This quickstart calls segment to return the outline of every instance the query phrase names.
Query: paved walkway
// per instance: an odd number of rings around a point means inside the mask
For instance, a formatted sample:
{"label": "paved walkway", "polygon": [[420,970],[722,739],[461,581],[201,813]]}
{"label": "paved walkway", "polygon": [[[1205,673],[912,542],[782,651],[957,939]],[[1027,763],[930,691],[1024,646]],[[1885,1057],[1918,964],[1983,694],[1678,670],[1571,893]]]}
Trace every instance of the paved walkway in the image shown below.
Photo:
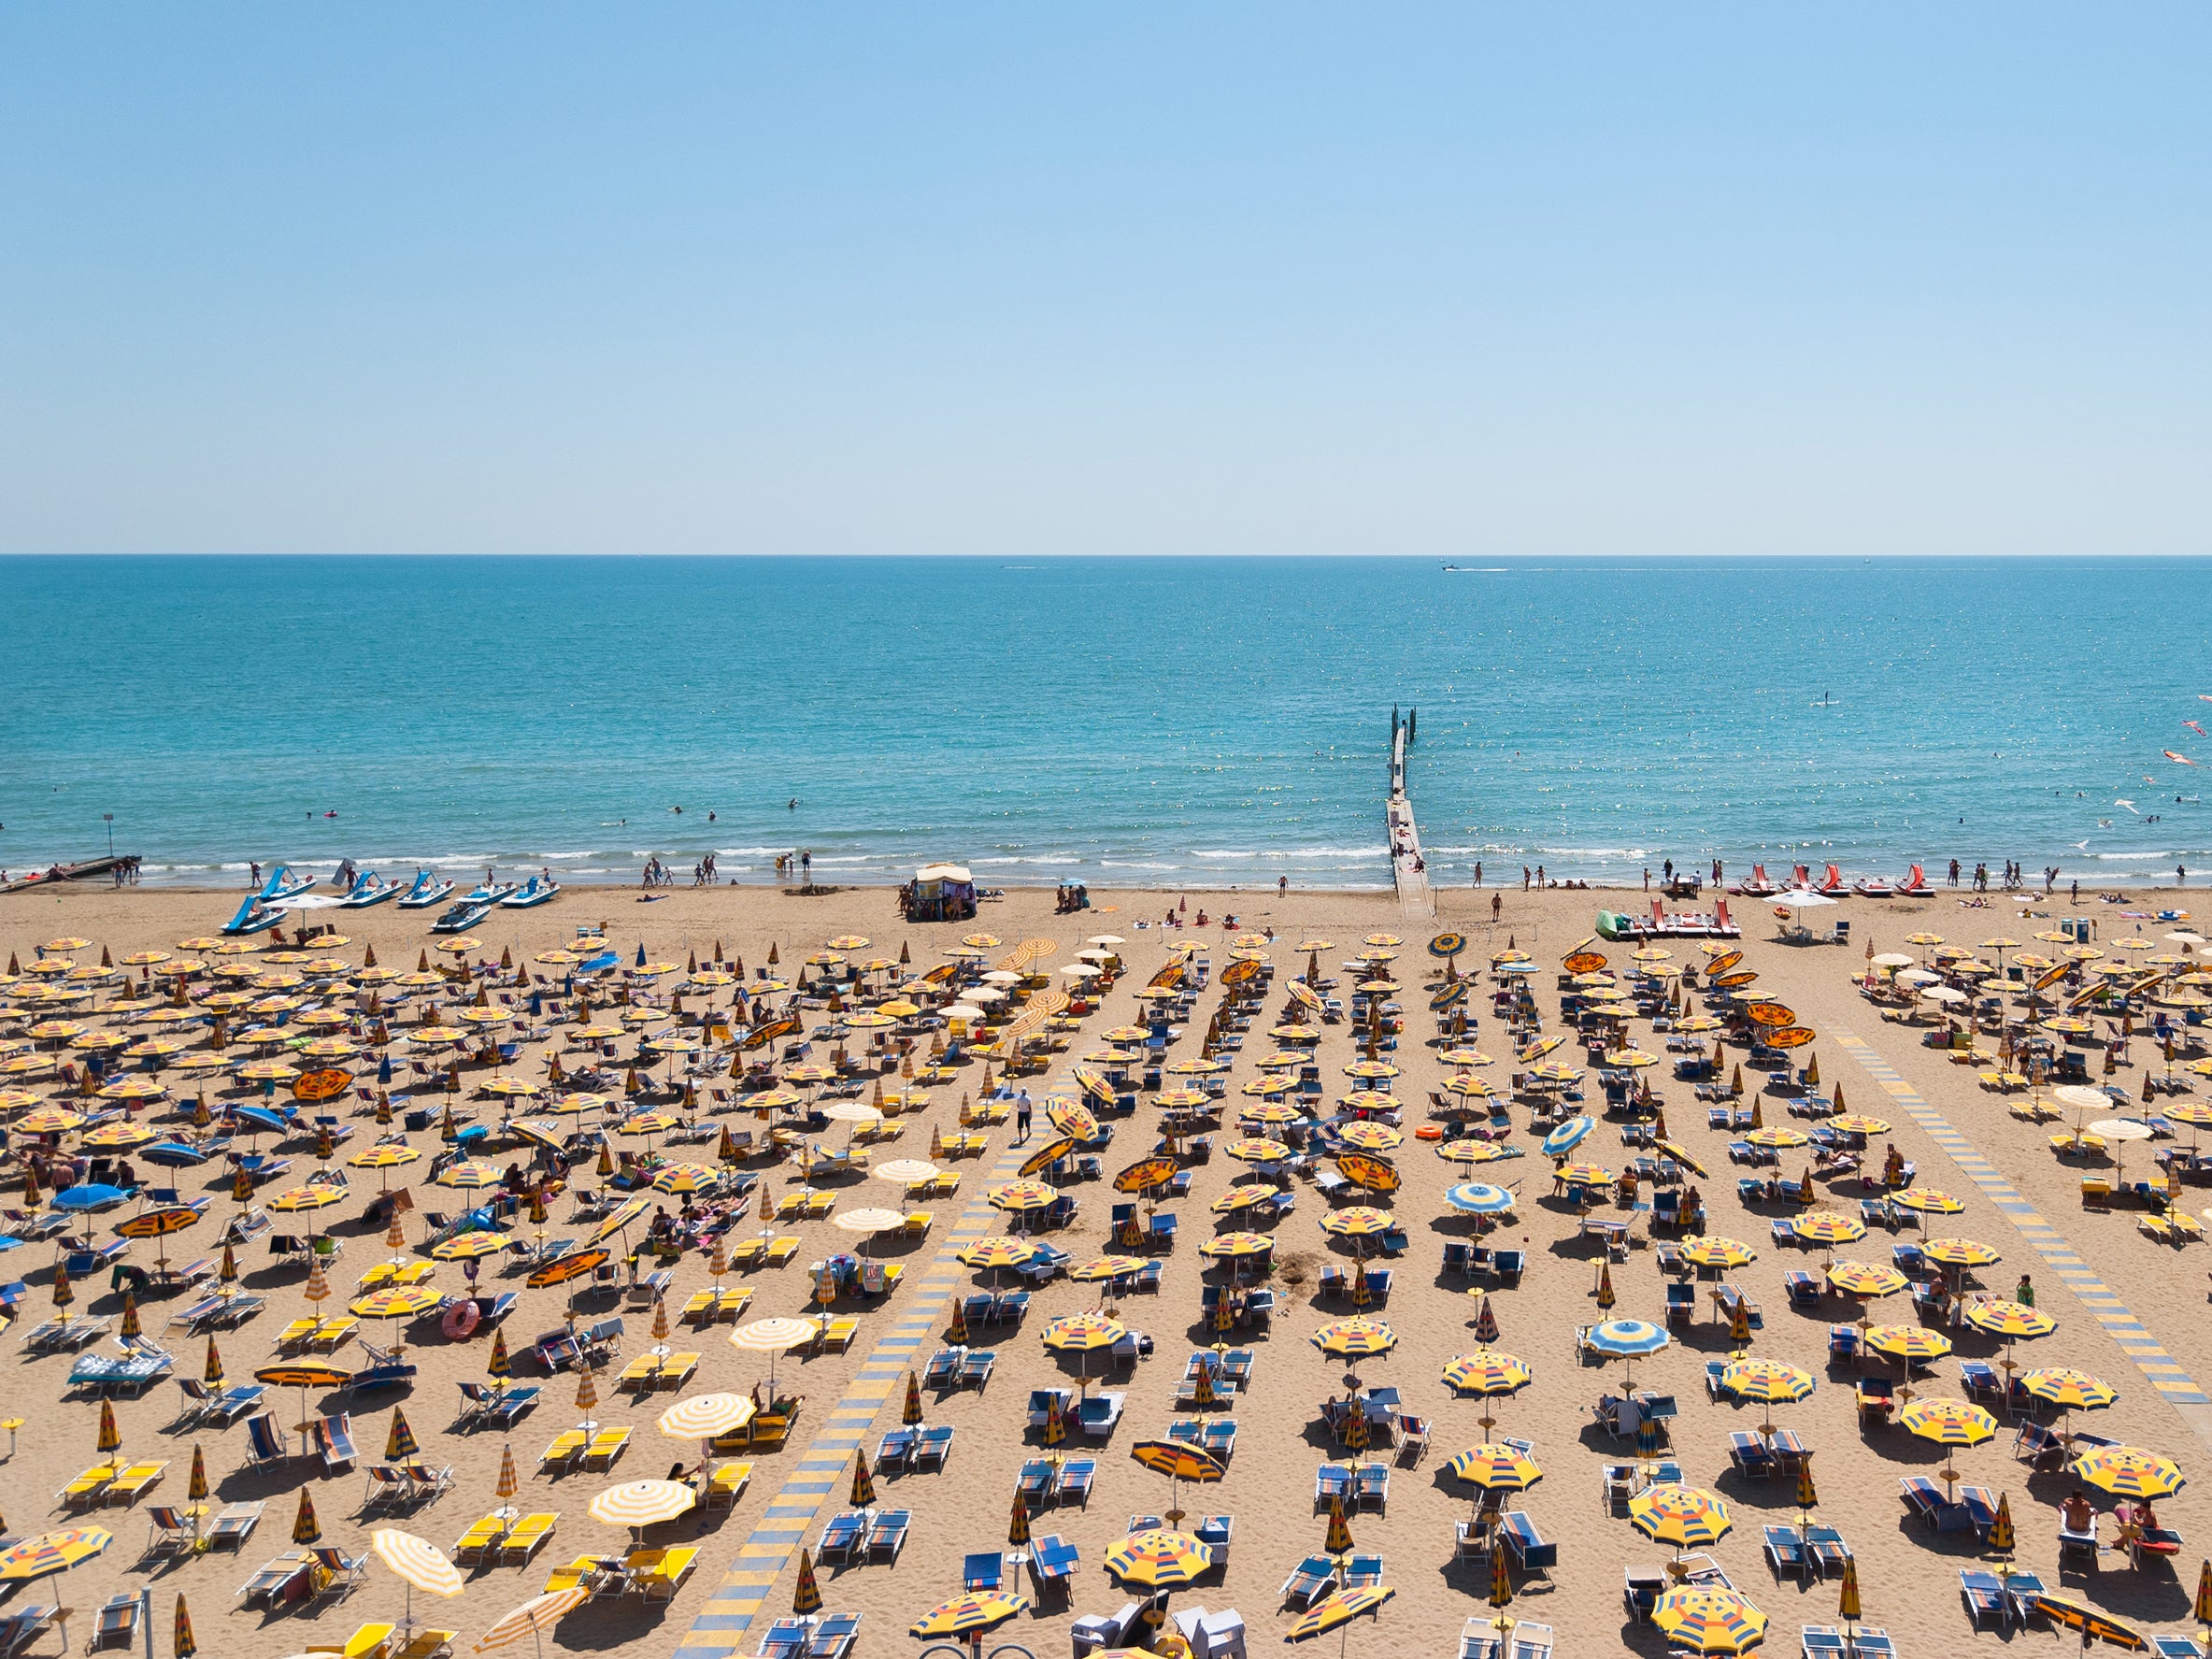
{"label": "paved walkway", "polygon": [[955,1251],[992,1231],[995,1215],[982,1196],[990,1188],[1011,1179],[1031,1147],[1007,1149],[981,1178],[974,1197],[893,1319],[888,1333],[875,1345],[749,1535],[737,1549],[731,1567],[692,1623],[674,1659],[723,1659],[739,1649],[763,1605],[812,1531],[824,1505],[835,1496],[838,1508],[850,1479],[853,1452],[868,1440],[875,1419],[888,1402],[903,1401],[905,1378],[920,1350],[949,1319],[951,1297],[965,1287],[966,1270],[956,1261]]}
{"label": "paved walkway", "polygon": [[1923,1130],[2039,1253],[2054,1277],[2087,1308],[2150,1383],[2201,1437],[2212,1445],[2212,1400],[2154,1338],[2147,1327],[2097,1275],[2070,1243],[1965,1137],[1932,1108],[1876,1051],[1848,1028],[1830,1023],[1827,1034],[1875,1079],[1894,1107]]}

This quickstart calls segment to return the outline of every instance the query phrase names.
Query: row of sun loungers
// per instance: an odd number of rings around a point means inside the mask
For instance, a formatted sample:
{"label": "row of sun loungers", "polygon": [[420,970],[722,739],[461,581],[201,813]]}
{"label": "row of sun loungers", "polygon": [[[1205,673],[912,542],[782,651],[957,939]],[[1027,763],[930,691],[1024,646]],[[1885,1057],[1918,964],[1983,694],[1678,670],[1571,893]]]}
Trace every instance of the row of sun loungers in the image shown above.
{"label": "row of sun loungers", "polygon": [[762,1638],[756,1652],[760,1659],[848,1659],[863,1617],[858,1614],[833,1614],[815,1617],[789,1617],[776,1620]]}
{"label": "row of sun loungers", "polygon": [[821,1536],[817,1554],[819,1561],[832,1565],[852,1565],[870,1560],[886,1560],[894,1564],[910,1528],[911,1512],[906,1509],[850,1509],[832,1518]]}
{"label": "row of sun loungers", "polygon": [[954,1441],[955,1428],[949,1425],[893,1429],[885,1435],[878,1445],[875,1464],[879,1474],[943,1469]]}

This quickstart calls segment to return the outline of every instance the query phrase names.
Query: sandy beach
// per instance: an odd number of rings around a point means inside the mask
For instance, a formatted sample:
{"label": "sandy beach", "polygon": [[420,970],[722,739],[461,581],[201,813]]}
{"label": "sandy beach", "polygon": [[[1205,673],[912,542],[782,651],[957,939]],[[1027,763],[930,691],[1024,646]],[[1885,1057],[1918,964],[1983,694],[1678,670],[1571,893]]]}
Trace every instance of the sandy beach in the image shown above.
{"label": "sandy beach", "polygon": [[[677,889],[650,905],[630,889],[575,889],[541,911],[494,913],[474,955],[524,961],[601,921],[624,964],[646,954],[679,963],[718,954],[789,967],[842,934],[921,969],[966,933],[1052,940],[1065,964],[1091,935],[1115,933],[1128,970],[1048,1071],[1024,1080],[1040,1103],[1103,1032],[1138,1016],[1135,994],[1168,959],[1171,943],[1203,937],[1213,970],[1192,1027],[1168,1051],[1195,1055],[1220,989],[1231,935],[1272,929],[1277,979],[1242,1049],[1211,1160],[1194,1166],[1158,1294],[1124,1297],[1118,1310],[1155,1345],[1108,1386],[1128,1396],[1111,1437],[1062,1450],[1097,1456],[1095,1489],[1082,1507],[1045,1507],[1031,1520],[1035,1536],[1059,1535],[1080,1552],[1072,1595],[1025,1612],[992,1639],[1066,1652],[1076,1615],[1112,1612],[1127,1598],[1100,1568],[1133,1515],[1166,1506],[1167,1482],[1129,1460],[1179,1415],[1173,1402],[1186,1356],[1216,1340],[1200,1315],[1201,1286],[1217,1279],[1197,1248],[1214,1231],[1211,1203],[1249,1177],[1221,1151],[1302,957],[1291,948],[1316,934],[1325,972],[1349,989],[1341,965],[1376,931],[1399,935],[1404,1030],[1390,1084],[1405,1104],[1404,1182],[1390,1203],[1410,1241],[1379,1308],[1399,1341],[1363,1381],[1395,1386],[1432,1440],[1418,1460],[1388,1448],[1388,1509],[1350,1518],[1359,1552],[1379,1553],[1396,1597],[1351,1630],[1369,1651],[1384,1641],[1455,1652],[1462,1623],[1490,1616],[1488,1565],[1453,1559],[1471,1492],[1445,1471],[1481,1437],[1482,1402],[1447,1389],[1446,1363],[1477,1347],[1470,1280],[1439,1270],[1445,1245],[1475,1236],[1442,1200],[1454,1182],[1493,1180],[1518,1190],[1516,1217],[1491,1240],[1527,1254],[1518,1286],[1494,1290],[1495,1347],[1527,1361],[1534,1380],[1494,1406],[1500,1432],[1531,1441],[1543,1479],[1511,1503],[1559,1547],[1546,1577],[1516,1577],[1510,1617],[1553,1626],[1559,1655],[1665,1651],[1622,1607],[1623,1567],[1659,1566],[1670,1552],[1607,1512],[1601,1466],[1634,1459],[1592,1421],[1620,1366],[1583,1363],[1574,1333],[1597,1309],[1602,1246],[1580,1238],[1576,1208],[1554,1196],[1546,1163],[1517,1108],[1515,1139],[1530,1156],[1469,1169],[1412,1133],[1453,1068],[1441,1061],[1426,984],[1440,966],[1422,949],[1446,927],[1470,939],[1463,968],[1512,946],[1534,960],[1534,998],[1548,1032],[1560,1030],[1558,966],[1588,937],[1605,893],[1506,891],[1493,922],[1490,892],[1442,892],[1438,916],[1418,924],[1389,895],[1190,893],[1206,928],[1161,925],[1173,894],[1092,892],[1093,908],[1055,915],[1050,891],[1010,891],[972,922],[910,925],[885,890]],[[1922,953],[1905,936],[1924,930],[1967,947],[2092,915],[2100,942],[2128,933],[2118,906],[1855,900],[1829,915],[1848,915],[1848,946],[1781,945],[1768,910],[1741,900],[1743,967],[1812,1031],[1821,1084],[1885,1121],[1919,1181],[1962,1203],[1925,1230],[1979,1239],[2002,1253],[1979,1277],[2008,1295],[2023,1272],[2057,1324],[2021,1364],[2077,1367],[2119,1391],[2115,1405],[2075,1424],[2176,1459],[2192,1476],[2212,1446],[2212,1337],[2203,1317],[2210,1253],[2154,1240],[2136,1226],[2140,1210],[2087,1211],[2054,1132],[1860,994],[1869,951]],[[540,1450],[578,1418],[573,1375],[547,1380],[519,1359],[515,1380],[546,1384],[513,1433],[454,1431],[460,1383],[483,1380],[484,1340],[449,1342],[433,1323],[408,1329],[413,1388],[398,1396],[428,1462],[451,1466],[451,1490],[391,1521],[361,1515],[366,1475],[383,1450],[393,1396],[355,1409],[360,1466],[326,1477],[314,1457],[244,1468],[243,1428],[171,1433],[178,1389],[115,1403],[124,1453],[169,1463],[162,1485],[86,1517],[116,1535],[104,1555],[18,1591],[0,1616],[33,1602],[72,1609],[66,1638],[81,1646],[94,1609],[137,1589],[150,1506],[182,1502],[195,1446],[205,1450],[214,1504],[265,1500],[265,1514],[236,1557],[206,1552],[151,1569],[163,1640],[173,1591],[186,1595],[203,1652],[276,1659],[397,1617],[403,1587],[379,1566],[342,1600],[245,1610],[236,1592],[289,1538],[299,1493],[310,1489],[324,1542],[359,1553],[374,1526],[395,1524],[446,1549],[495,1506],[503,1449],[523,1473],[520,1508],[559,1512],[552,1541],[528,1566],[467,1568],[467,1588],[448,1603],[415,1597],[416,1617],[460,1632],[457,1652],[586,1551],[614,1550],[621,1532],[588,1518],[595,1492],[620,1479],[657,1477],[697,1447],[663,1438],[652,1420],[678,1395],[612,1386],[621,1364],[650,1347],[648,1315],[631,1314],[594,1417],[635,1432],[612,1473],[534,1474]],[[628,1647],[648,1658],[752,1651],[772,1619],[791,1610],[796,1544],[845,1508],[855,1437],[871,1457],[899,1419],[906,1373],[944,1342],[945,1292],[991,1283],[949,1258],[956,1236],[998,1231],[982,1199],[995,1171],[1010,1177],[1011,1123],[992,1127],[925,1239],[876,1251],[906,1266],[906,1282],[879,1304],[848,1300],[860,1330],[845,1352],[787,1357],[778,1379],[806,1397],[786,1447],[762,1456],[733,1509],[653,1528],[652,1542],[700,1550],[695,1571],[667,1604],[596,1601],[569,1613],[545,1638],[547,1650]],[[1783,1285],[1792,1268],[1819,1272],[1820,1250],[1779,1248],[1769,1238],[1779,1207],[1745,1208],[1729,1141],[1665,1061],[1644,1074],[1663,1104],[1670,1135],[1704,1169],[1710,1231],[1747,1241],[1758,1258],[1728,1275],[1762,1306],[1749,1352],[1802,1367],[1820,1380],[1808,1398],[1774,1409],[1812,1451],[1819,1521],[1840,1530],[1857,1560],[1865,1621],[1917,1655],[1993,1649],[2003,1638],[1971,1632],[1961,1608],[1960,1569],[1992,1560],[1969,1532],[1940,1534],[1905,1512],[1899,1478],[1940,1469],[1944,1451],[1894,1426],[1861,1430],[1848,1366],[1830,1366],[1830,1325],[1857,1310],[1834,1292],[1794,1311]],[[1302,1558],[1322,1550],[1315,1466],[1338,1455],[1320,1407],[1344,1389],[1345,1366],[1308,1343],[1320,1327],[1354,1310],[1316,1298],[1319,1269],[1350,1265],[1318,1224],[1327,1201],[1305,1180],[1277,1232],[1273,1326],[1233,1337],[1255,1351],[1220,1485],[1184,1494],[1192,1513],[1235,1518],[1226,1567],[1176,1595],[1174,1606],[1235,1609],[1254,1649],[1278,1647],[1296,1612],[1277,1590]],[[1054,1318],[1098,1307],[1099,1289],[1061,1277],[1039,1289],[1020,1330],[993,1334],[998,1364],[987,1389],[925,1397],[927,1422],[958,1430],[945,1471],[877,1480],[880,1506],[912,1510],[911,1532],[895,1565],[817,1568],[824,1609],[863,1615],[858,1652],[914,1651],[906,1627],[960,1591],[963,1556],[1005,1544],[1018,1470],[1042,1452],[1025,1419],[1031,1389],[1073,1379],[1038,1334]],[[1757,1427],[1762,1409],[1708,1401],[1705,1363],[1738,1349],[1697,1280],[1696,1320],[1665,1351],[1637,1362],[1635,1385],[1673,1393],[1672,1452],[1688,1482],[1720,1494],[1734,1528],[1708,1552],[1772,1620],[1766,1652],[1794,1652],[1802,1624],[1836,1624],[1837,1580],[1776,1580],[1762,1556],[1762,1526],[1796,1522],[1796,1483],[1747,1479],[1729,1467],[1728,1434]],[[0,1404],[23,1424],[11,1437],[0,1497],[9,1534],[69,1525],[53,1495],[94,1462],[97,1403],[64,1394],[68,1355],[26,1358],[19,1338],[50,1314],[53,1247],[36,1242],[4,1266],[27,1282]],[[58,935],[93,943],[77,959],[174,950],[229,916],[236,894],[176,890],[59,890],[0,899],[0,951],[25,963]],[[2160,1502],[2163,1523],[2188,1540],[2176,1560],[2135,1571],[2112,1552],[2065,1588],[2117,1617],[2150,1629],[2185,1627],[2212,1516],[2196,1483]],[[2019,1564],[2060,1584],[2054,1503],[2072,1487],[2064,1474],[2034,1473],[2011,1455],[2014,1425],[1954,1457],[1961,1480],[2008,1494]],[[270,1362],[270,1342],[308,1310],[304,1269],[240,1251],[245,1281],[266,1309],[220,1340],[232,1381]],[[809,1312],[808,1262],[852,1247],[830,1219],[781,1225],[801,1246],[792,1264],[734,1274],[753,1294],[746,1319]],[[1632,1223],[1626,1257],[1610,1266],[1616,1316],[1663,1322],[1664,1282],[1648,1217],[1625,1208],[1594,1212]],[[767,1373],[723,1324],[674,1338],[701,1361],[684,1394],[747,1390]],[[347,1244],[332,1280],[340,1296],[383,1254],[382,1231],[358,1213],[378,1189],[373,1173],[318,1219]],[[429,940],[426,916],[317,911],[388,965],[410,969]],[[919,1155],[953,1127],[983,1065],[931,1088],[894,1155]],[[517,1351],[565,1305],[490,1262],[478,1288],[521,1292],[505,1329]],[[1077,1262],[1108,1249],[1106,1181],[1071,1187],[1081,1209],[1072,1226],[1049,1236]],[[1959,1360],[2002,1358],[2003,1344],[1963,1324],[1948,1330],[1958,1351],[1916,1386],[1957,1396]],[[1104,1150],[1108,1177],[1152,1148],[1158,1113],[1148,1095]],[[1352,1089],[1358,1032],[1325,1026],[1317,1051],[1330,1099]],[[1502,1091],[1517,1068],[1482,980],[1474,1045],[1497,1057],[1480,1075]],[[1600,1119],[1579,1154],[1611,1167],[1632,1152],[1590,1078],[1588,1110]],[[215,1166],[179,1173],[207,1184],[211,1219],[171,1243],[185,1254],[233,1208]],[[675,1265],[671,1311],[712,1282],[702,1252]],[[1843,1257],[1888,1266],[1891,1245],[1920,1235],[1877,1228]],[[73,1314],[117,1314],[105,1275],[81,1286]],[[2144,1067],[2162,1063],[2142,1038],[2113,1080],[2140,1095]],[[890,1189],[858,1180],[835,1187],[842,1208],[882,1203]],[[173,1335],[178,1376],[200,1375],[204,1342]],[[799,1172],[763,1159],[745,1165],[779,1196]],[[2137,893],[2127,908],[2190,908],[2194,894]],[[757,1600],[749,1629],[735,1623],[725,1580]],[[1857,1180],[1836,1181],[1832,1207],[1857,1212]],[[141,1310],[150,1336],[178,1304],[150,1299]],[[1912,1323],[1910,1298],[1878,1304],[1876,1318]],[[1810,1126],[1770,1095],[1764,1123]],[[545,1044],[507,1069],[541,1080]],[[1694,941],[1668,941],[1675,964],[1702,962]],[[2126,1148],[2130,1176],[2148,1170],[2149,1147]],[[1631,1034],[1648,1050],[1664,1043],[1644,1021]],[[6,1204],[19,1199],[21,1168],[7,1169]],[[458,1264],[440,1266],[440,1288],[460,1283]]]}

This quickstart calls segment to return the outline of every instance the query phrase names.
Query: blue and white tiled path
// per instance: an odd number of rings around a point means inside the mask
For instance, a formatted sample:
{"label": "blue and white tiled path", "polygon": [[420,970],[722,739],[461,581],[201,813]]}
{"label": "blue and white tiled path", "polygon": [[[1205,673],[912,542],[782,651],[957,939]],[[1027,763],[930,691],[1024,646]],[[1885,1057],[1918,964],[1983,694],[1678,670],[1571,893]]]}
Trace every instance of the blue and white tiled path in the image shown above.
{"label": "blue and white tiled path", "polygon": [[954,1251],[992,1231],[995,1215],[981,1194],[1012,1177],[1032,1147],[1007,1149],[979,1181],[975,1196],[911,1290],[893,1299],[897,1315],[865,1359],[751,1532],[739,1546],[730,1567],[692,1623],[673,1659],[725,1659],[739,1650],[752,1623],[781,1576],[791,1566],[826,1502],[849,1481],[853,1452],[868,1439],[876,1417],[895,1395],[902,1399],[905,1378],[922,1347],[949,1321],[951,1297],[964,1287],[965,1273]]}
{"label": "blue and white tiled path", "polygon": [[2158,1392],[2207,1443],[2212,1443],[2212,1401],[2076,1250],[1962,1134],[1950,1125],[1869,1045],[1847,1028],[1831,1023],[1827,1034],[1885,1090],[1891,1105],[1926,1133],[2042,1257],[2051,1273],[2079,1300]]}

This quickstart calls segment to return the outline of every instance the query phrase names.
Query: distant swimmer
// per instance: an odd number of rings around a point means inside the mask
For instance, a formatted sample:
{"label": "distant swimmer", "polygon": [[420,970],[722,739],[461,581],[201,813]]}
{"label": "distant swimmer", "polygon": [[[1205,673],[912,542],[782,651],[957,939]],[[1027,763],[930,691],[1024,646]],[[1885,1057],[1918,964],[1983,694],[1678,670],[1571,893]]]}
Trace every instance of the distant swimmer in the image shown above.
{"label": "distant swimmer", "polygon": [[796,797],[792,797],[788,804],[788,809],[795,812],[798,802]]}

